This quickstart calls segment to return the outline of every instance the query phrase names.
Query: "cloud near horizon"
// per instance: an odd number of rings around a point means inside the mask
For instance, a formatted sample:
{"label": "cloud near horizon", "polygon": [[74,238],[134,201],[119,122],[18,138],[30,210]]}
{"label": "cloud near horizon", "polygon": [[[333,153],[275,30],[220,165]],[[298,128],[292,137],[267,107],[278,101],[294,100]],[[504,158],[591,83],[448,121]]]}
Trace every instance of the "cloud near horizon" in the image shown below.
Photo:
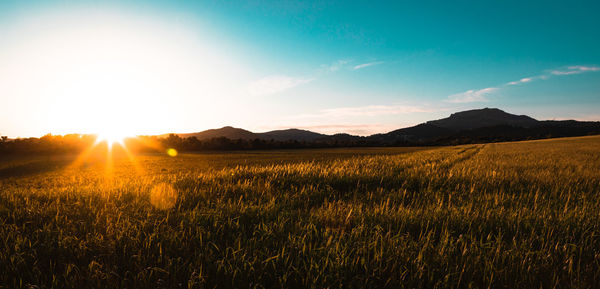
{"label": "cloud near horizon", "polygon": [[[439,112],[447,109],[434,106],[418,105],[391,104],[389,105],[371,105],[351,107],[342,107],[321,109],[313,113],[308,113],[288,116],[280,120],[278,126],[262,127],[263,129],[268,128],[273,129],[288,128],[292,127],[302,129],[306,129],[328,134],[339,133],[348,133],[358,135],[368,135],[386,132],[403,127],[416,124],[412,117],[414,114]],[[377,117],[387,117],[392,119],[387,124]],[[418,116],[416,120],[423,121]]]}
{"label": "cloud near horizon", "polygon": [[432,112],[433,110],[417,106],[403,105],[367,105],[369,106],[355,107],[345,107],[325,109],[321,110],[318,114],[308,115],[303,115],[306,116],[332,117],[365,116],[374,116],[389,115],[410,113],[425,112]]}
{"label": "cloud near horizon", "polygon": [[[363,136],[367,136],[378,133],[384,133],[392,131],[400,128],[397,124],[365,123],[359,123],[355,124],[349,123],[332,123],[334,124],[311,125],[307,125],[295,126],[294,128],[312,131],[320,133],[332,135],[333,134],[345,133],[353,135]],[[267,130],[278,129],[289,129],[289,126],[276,126],[274,127],[263,127]]]}
{"label": "cloud near horizon", "polygon": [[248,87],[248,91],[252,96],[269,95],[279,93],[300,85],[308,83],[314,80],[314,78],[306,78],[292,77],[284,75],[271,75],[250,83]]}

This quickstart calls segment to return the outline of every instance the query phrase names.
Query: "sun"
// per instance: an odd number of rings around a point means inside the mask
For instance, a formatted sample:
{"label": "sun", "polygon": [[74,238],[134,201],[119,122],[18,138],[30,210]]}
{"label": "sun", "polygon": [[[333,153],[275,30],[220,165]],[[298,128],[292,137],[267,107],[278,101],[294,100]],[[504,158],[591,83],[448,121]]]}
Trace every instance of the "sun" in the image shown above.
{"label": "sun", "polygon": [[107,143],[109,147],[111,147],[115,144],[119,145],[124,146],[124,140],[129,137],[131,137],[134,135],[126,133],[117,129],[112,129],[114,130],[108,130],[95,134],[97,135],[96,142],[96,143],[105,142]]}
{"label": "sun", "polygon": [[[96,140],[95,145],[104,142],[108,144],[109,148],[116,144],[123,146],[125,145],[124,141],[126,138],[133,137],[140,134],[136,133],[135,120],[136,115],[133,113],[133,109],[126,106],[118,105],[109,105],[100,103],[95,106],[104,111],[103,117],[99,115],[88,120],[91,133],[96,135]],[[129,109],[131,109],[132,113],[128,113]]]}
{"label": "sun", "polygon": [[[7,115],[17,115],[31,123],[21,122],[13,124],[34,135],[79,133],[99,135],[99,139],[112,143],[119,142],[125,137],[139,135],[156,135],[171,131],[195,129],[194,123],[216,122],[224,115],[231,113],[230,101],[243,96],[244,89],[230,83],[234,78],[244,85],[252,78],[243,63],[220,46],[231,47],[219,38],[213,39],[202,25],[174,23],[170,17],[165,18],[152,15],[139,15],[117,10],[94,8],[91,14],[77,9],[36,14],[18,21],[6,31],[0,31],[0,88],[11,96],[9,100],[10,107],[20,109]],[[211,104],[210,108],[203,106],[208,100]]]}

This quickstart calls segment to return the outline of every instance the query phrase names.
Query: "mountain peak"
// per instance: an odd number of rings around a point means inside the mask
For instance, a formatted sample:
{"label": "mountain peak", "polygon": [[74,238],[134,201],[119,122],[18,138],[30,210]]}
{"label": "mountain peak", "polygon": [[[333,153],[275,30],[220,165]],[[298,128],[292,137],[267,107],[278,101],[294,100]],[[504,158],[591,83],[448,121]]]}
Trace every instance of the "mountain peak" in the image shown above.
{"label": "mountain peak", "polygon": [[474,129],[484,127],[488,127],[500,125],[506,125],[520,127],[530,127],[538,124],[538,121],[526,115],[517,115],[511,114],[497,108],[487,108],[463,111],[452,114],[447,118],[426,122],[429,124],[441,127],[455,130]]}
{"label": "mountain peak", "polygon": [[295,128],[289,128],[291,129],[276,130],[263,133],[260,133],[259,136],[264,139],[270,139],[283,141],[288,140],[309,141],[313,141],[320,138],[326,137],[326,135],[306,130],[299,129]]}
{"label": "mountain peak", "polygon": [[225,137],[231,139],[253,139],[255,134],[247,130],[230,126],[225,126],[218,129],[211,129],[200,132],[194,133],[179,134],[180,137],[189,137],[193,136],[201,140],[203,139],[207,139],[221,137]]}
{"label": "mountain peak", "polygon": [[500,109],[496,108],[492,108],[487,107],[480,109],[475,109],[463,111],[456,112],[451,114],[451,116],[458,115],[470,114],[485,113],[496,113],[509,114],[504,111]]}
{"label": "mountain peak", "polygon": [[225,137],[231,139],[241,139],[250,140],[257,139],[283,141],[293,140],[302,141],[313,141],[320,138],[327,137],[327,135],[317,133],[306,130],[293,128],[289,129],[276,130],[262,133],[255,133],[241,128],[237,128],[230,126],[226,126],[216,129],[211,129],[195,133],[177,134],[181,137],[189,137],[193,136],[201,140],[221,137]]}
{"label": "mountain peak", "polygon": [[177,134],[181,137],[195,137],[200,140],[225,137],[234,140],[240,139],[251,140],[282,141],[280,142],[292,141],[333,145],[355,146],[360,145],[376,145],[455,144],[459,143],[501,141],[542,138],[550,136],[576,136],[590,134],[600,134],[600,122],[556,121],[539,121],[528,116],[511,114],[497,108],[487,107],[453,113],[446,118],[426,122],[415,126],[399,129],[386,133],[375,134],[367,137],[361,137],[342,133],[327,135],[296,128],[283,129],[257,133],[230,126],[193,133]]}
{"label": "mountain peak", "polygon": [[216,130],[243,130],[245,129],[237,128],[236,128],[232,126],[224,126],[224,127],[217,129],[213,129]]}

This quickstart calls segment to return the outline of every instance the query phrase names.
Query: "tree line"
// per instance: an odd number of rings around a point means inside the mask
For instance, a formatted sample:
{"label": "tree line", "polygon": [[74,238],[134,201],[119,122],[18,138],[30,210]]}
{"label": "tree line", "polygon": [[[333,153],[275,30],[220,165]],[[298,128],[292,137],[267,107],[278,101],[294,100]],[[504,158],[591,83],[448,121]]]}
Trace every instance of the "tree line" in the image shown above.
{"label": "tree line", "polygon": [[[112,146],[114,150],[125,149],[133,153],[157,152],[172,148],[182,152],[205,151],[260,150],[312,148],[359,147],[392,146],[439,146],[541,139],[547,138],[581,136],[600,134],[600,122],[552,121],[545,121],[540,125],[528,128],[503,125],[460,131],[449,131],[441,134],[421,133],[416,133],[412,135],[391,133],[362,137],[346,135],[334,135],[311,141],[260,139],[231,139],[224,137],[205,139],[199,139],[194,136],[183,138],[175,134],[171,134],[166,137],[152,136],[142,136],[127,138],[120,144]],[[0,138],[0,154],[45,154],[78,153],[91,148],[100,153],[111,148],[106,142],[98,142],[95,135],[70,134],[66,135],[54,135],[48,134],[39,138],[31,138],[9,139],[4,136]]]}
{"label": "tree line", "polygon": [[[232,139],[221,137],[200,140],[194,136],[183,138],[175,134],[171,134],[166,137],[148,136],[142,136],[127,138],[121,143],[113,144],[112,149],[119,150],[125,148],[131,152],[139,153],[163,151],[170,148],[185,152],[202,151],[254,150],[290,149],[307,148],[325,148],[351,146],[368,146],[373,144],[352,140],[341,141],[337,140],[328,140],[308,142],[304,141],[290,140],[283,141],[270,139]],[[78,153],[94,147],[98,150],[106,149],[109,145],[104,141],[98,141],[95,135],[70,134],[66,135],[56,135],[48,134],[38,138],[27,138],[9,139],[5,137],[0,139],[0,154],[51,154]]]}

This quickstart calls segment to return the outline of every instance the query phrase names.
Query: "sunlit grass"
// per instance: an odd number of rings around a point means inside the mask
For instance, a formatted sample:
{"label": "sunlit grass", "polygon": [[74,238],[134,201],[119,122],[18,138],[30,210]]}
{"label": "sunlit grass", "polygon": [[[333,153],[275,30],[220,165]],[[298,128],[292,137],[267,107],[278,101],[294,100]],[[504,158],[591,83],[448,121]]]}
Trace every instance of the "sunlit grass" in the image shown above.
{"label": "sunlit grass", "polygon": [[200,154],[156,155],[112,154],[111,178],[107,178],[108,160],[100,157],[15,158],[0,164],[0,287],[23,288],[33,284],[41,288],[126,287],[130,288],[333,287],[442,288],[468,287],[481,288],[594,288],[600,281],[600,136],[515,143],[476,145],[428,149],[406,148],[310,150]]}

